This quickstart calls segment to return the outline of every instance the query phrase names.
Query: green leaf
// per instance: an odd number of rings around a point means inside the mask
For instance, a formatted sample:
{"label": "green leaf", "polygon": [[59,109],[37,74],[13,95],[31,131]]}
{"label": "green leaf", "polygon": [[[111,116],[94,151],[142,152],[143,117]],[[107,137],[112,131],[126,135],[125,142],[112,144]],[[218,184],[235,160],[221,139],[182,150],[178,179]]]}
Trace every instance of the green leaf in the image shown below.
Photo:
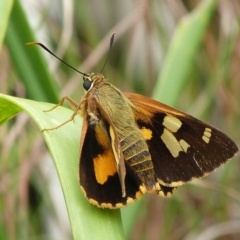
{"label": "green leaf", "polygon": [[6,33],[6,37],[5,41],[10,54],[11,60],[20,78],[24,85],[26,90],[27,98],[40,101],[46,101],[56,103],[59,101],[58,91],[55,84],[47,68],[47,64],[42,55],[39,48],[36,46],[26,46],[25,44],[36,40],[27,20],[26,15],[21,6],[19,0],[15,0],[13,6],[8,28]]}
{"label": "green leaf", "polygon": [[191,69],[192,63],[197,52],[203,39],[205,33],[217,4],[217,0],[205,0],[190,14],[183,18],[179,24],[178,28],[177,28],[170,44],[168,52],[164,63],[161,69],[161,72],[157,82],[153,96],[156,100],[162,101],[171,106],[177,105],[176,103],[182,90],[183,90],[187,80],[188,75]]}
{"label": "green leaf", "polygon": [[[82,122],[80,117],[76,116],[73,122],[68,123],[58,129],[42,132],[54,161],[63,191],[66,203],[74,239],[124,239],[123,229],[121,223],[120,210],[99,209],[88,202],[84,197],[80,189],[79,180],[79,166],[79,146],[81,127]],[[48,103],[38,102],[30,100],[18,98],[0,94],[0,124],[2,124],[22,110],[26,111],[35,122],[41,131],[44,128],[50,128],[56,126],[69,119],[73,111],[63,107],[59,107],[50,112],[43,112],[43,110],[49,109],[54,106]]]}
{"label": "green leaf", "polygon": [[2,45],[2,44],[5,34],[7,28],[8,22],[9,17],[13,2],[13,0],[9,0],[7,1],[0,1],[0,50]]}

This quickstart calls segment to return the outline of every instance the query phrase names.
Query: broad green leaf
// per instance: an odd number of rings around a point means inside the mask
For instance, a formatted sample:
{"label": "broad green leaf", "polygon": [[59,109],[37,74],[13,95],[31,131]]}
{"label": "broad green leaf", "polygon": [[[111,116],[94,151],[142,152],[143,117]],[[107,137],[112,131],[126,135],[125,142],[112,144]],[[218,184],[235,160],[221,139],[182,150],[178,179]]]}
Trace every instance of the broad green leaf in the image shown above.
{"label": "broad green leaf", "polygon": [[[79,146],[81,126],[82,120],[76,115],[74,122],[71,122],[55,130],[48,131],[44,131],[43,135],[54,161],[55,166],[57,170],[59,178],[63,191],[67,207],[73,235],[75,239],[92,239],[124,239],[123,229],[121,223],[120,210],[99,209],[88,202],[84,197],[80,189],[78,172],[79,156]],[[53,105],[48,103],[38,102],[30,100],[18,98],[0,94],[0,124],[2,124],[11,118],[19,112],[23,110],[32,118],[40,129],[57,126],[71,117],[72,111],[64,107],[60,107],[50,112],[43,112],[43,110],[50,109]]]}

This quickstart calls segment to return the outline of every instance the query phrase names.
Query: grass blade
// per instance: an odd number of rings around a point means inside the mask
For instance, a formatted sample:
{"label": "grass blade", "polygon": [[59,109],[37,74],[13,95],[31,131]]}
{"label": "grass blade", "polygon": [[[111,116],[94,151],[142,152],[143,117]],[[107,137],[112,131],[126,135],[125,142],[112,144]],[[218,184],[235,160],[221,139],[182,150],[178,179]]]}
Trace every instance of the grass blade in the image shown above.
{"label": "grass blade", "polygon": [[24,84],[26,91],[27,97],[34,100],[45,101],[57,103],[59,99],[56,86],[53,80],[48,71],[47,66],[45,61],[40,53],[40,49],[24,45],[28,42],[35,41],[34,35],[29,25],[25,14],[18,0],[16,0],[14,3],[6,35],[6,42],[10,55],[11,59],[20,78],[20,79]]}
{"label": "grass blade", "polygon": [[192,63],[201,43],[214,11],[216,7],[217,0],[205,0],[189,15],[182,19],[174,35],[171,43],[163,66],[157,82],[153,96],[154,98],[172,106],[176,104],[178,98],[185,85],[186,85],[187,77],[191,69]]}

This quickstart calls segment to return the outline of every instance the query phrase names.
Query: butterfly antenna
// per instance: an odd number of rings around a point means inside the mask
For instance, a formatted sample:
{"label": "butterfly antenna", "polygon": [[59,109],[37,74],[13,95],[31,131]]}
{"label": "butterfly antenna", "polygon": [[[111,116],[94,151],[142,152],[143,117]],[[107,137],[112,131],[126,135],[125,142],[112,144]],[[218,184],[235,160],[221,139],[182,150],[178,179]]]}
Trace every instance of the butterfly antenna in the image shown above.
{"label": "butterfly antenna", "polygon": [[104,69],[106,65],[106,64],[108,61],[110,54],[112,46],[114,41],[114,37],[115,33],[113,33],[110,39],[109,51],[108,52],[107,57],[103,66],[100,72],[101,74]]}
{"label": "butterfly antenna", "polygon": [[85,76],[87,75],[87,74],[80,71],[70,65],[63,60],[61,59],[57,56],[44,45],[42,43],[36,42],[28,42],[30,43],[26,43],[26,45],[38,45],[44,49],[46,51],[52,55],[60,61],[72,69]]}

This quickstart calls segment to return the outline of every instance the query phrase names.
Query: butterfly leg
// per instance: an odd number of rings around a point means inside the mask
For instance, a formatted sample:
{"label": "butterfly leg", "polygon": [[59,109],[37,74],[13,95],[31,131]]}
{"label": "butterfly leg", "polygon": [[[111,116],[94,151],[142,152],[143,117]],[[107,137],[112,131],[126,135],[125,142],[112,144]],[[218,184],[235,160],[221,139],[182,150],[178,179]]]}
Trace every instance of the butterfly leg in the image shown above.
{"label": "butterfly leg", "polygon": [[44,110],[44,112],[49,112],[60,106],[62,106],[65,100],[67,100],[70,105],[73,109],[74,111],[70,118],[62,123],[54,127],[50,128],[46,128],[42,129],[42,133],[44,131],[54,130],[57,129],[62,126],[72,121],[74,121],[74,118],[78,113],[81,108],[82,104],[85,100],[84,98],[79,104],[77,103],[69,97],[67,96],[66,96],[62,98],[58,104],[57,104],[52,108],[48,110]]}
{"label": "butterfly leg", "polygon": [[74,109],[75,109],[77,108],[79,104],[69,97],[68,96],[64,96],[66,97],[61,98],[59,103],[57,104],[53,107],[47,110],[42,110],[45,112],[49,112],[55,109],[60,106],[62,106],[65,100],[68,101],[69,105]]}

